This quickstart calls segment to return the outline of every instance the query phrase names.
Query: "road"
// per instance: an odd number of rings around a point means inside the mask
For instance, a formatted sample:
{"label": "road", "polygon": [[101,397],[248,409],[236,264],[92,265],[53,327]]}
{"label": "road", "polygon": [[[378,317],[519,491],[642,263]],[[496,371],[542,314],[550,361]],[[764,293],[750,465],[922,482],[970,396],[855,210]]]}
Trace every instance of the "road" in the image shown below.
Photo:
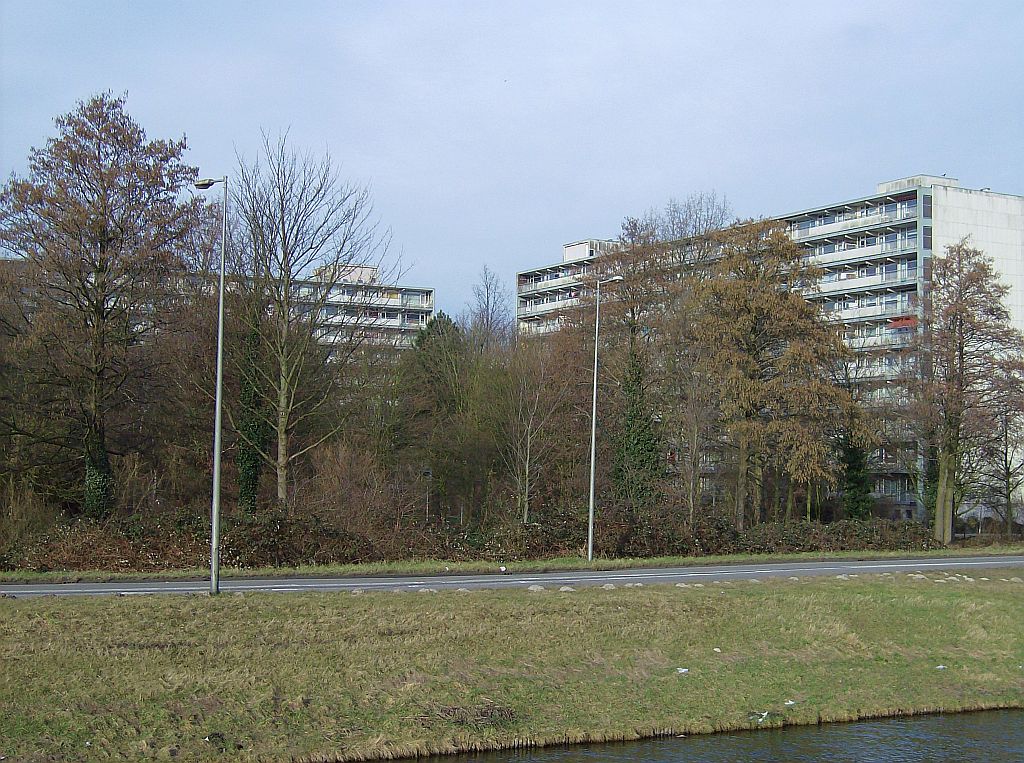
{"label": "road", "polygon": [[[613,585],[701,583],[762,579],[775,577],[850,576],[886,573],[934,573],[959,571],[974,576],[983,576],[987,570],[996,578],[1021,575],[1024,570],[1024,555],[917,559],[892,559],[869,561],[812,561],[598,571],[570,571],[542,573],[320,578],[221,578],[221,593],[250,592],[408,591],[429,590],[522,588],[541,586],[547,588]],[[0,583],[0,593],[13,596],[78,595],[200,594],[208,591],[208,581],[169,581],[40,584],[36,583]]]}

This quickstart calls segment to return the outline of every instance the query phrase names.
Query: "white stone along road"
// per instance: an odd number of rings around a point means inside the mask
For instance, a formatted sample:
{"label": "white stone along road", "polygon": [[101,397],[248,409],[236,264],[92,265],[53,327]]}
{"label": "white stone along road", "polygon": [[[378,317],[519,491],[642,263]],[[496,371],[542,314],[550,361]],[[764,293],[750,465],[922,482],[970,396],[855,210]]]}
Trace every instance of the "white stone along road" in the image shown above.
{"label": "white stone along road", "polygon": [[[996,578],[1019,581],[1024,573],[1024,555],[1009,556],[967,556],[952,558],[913,558],[860,561],[834,560],[659,568],[642,568],[608,571],[569,571],[538,573],[499,573],[485,574],[453,574],[422,576],[221,578],[221,593],[251,592],[366,591],[402,591],[517,588],[528,589],[593,586],[618,587],[655,584],[704,583],[762,579],[771,577],[798,578],[830,575],[841,579],[871,574],[951,573],[960,572],[981,577],[987,569]],[[0,583],[0,593],[9,596],[84,595],[199,594],[208,593],[209,583],[205,580],[150,580],[134,582],[67,583]]]}

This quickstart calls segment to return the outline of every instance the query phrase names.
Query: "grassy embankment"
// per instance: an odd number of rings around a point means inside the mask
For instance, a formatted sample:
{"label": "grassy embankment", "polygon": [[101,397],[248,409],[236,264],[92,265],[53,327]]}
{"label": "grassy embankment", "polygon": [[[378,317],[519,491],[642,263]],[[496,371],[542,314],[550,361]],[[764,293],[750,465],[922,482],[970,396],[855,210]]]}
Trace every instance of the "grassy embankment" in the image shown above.
{"label": "grassy embankment", "polygon": [[769,582],[528,592],[523,590],[436,593],[296,594],[0,600],[0,755],[19,760],[135,758],[180,759],[347,760],[568,741],[607,740],[922,712],[1024,706],[1024,584],[1012,581],[1018,571],[973,572],[975,579],[907,575]]}
{"label": "grassy embankment", "polygon": [[[448,573],[463,574],[495,572],[502,563],[512,574],[584,569],[607,570],[658,567],[797,561],[840,560],[865,560],[909,557],[926,559],[971,555],[1009,555],[1024,554],[1024,543],[1008,544],[958,546],[926,551],[873,551],[869,550],[767,554],[740,554],[692,557],[600,558],[591,563],[580,557],[560,557],[537,560],[511,561],[449,561],[432,559],[354,564],[246,569],[221,567],[221,577],[420,575]],[[89,570],[36,572],[20,570],[0,571],[0,582],[31,583],[60,582],[94,582],[166,579],[201,579],[209,576],[208,568],[151,572],[117,572]]]}

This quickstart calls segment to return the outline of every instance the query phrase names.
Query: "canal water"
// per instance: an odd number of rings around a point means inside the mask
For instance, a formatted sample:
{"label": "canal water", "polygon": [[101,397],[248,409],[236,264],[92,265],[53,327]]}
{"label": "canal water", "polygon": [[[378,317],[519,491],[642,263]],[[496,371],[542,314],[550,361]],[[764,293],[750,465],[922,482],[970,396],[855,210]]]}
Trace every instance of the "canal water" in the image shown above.
{"label": "canal water", "polygon": [[775,761],[850,763],[927,763],[947,761],[990,763],[1024,763],[1024,710],[1008,710],[888,719],[816,726],[794,727],[612,744],[564,746],[525,751],[515,751],[430,758],[438,763],[641,763],[730,763],[741,761],[764,763]]}

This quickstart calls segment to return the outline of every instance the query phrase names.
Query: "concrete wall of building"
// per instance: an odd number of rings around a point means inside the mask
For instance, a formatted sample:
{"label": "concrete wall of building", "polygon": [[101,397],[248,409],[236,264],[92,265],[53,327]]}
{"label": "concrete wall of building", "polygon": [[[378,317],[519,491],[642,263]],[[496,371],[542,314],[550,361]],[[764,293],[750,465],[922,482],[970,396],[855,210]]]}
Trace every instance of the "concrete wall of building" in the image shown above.
{"label": "concrete wall of building", "polygon": [[954,245],[966,236],[970,236],[971,245],[983,251],[992,259],[1001,279],[1010,289],[1006,302],[1015,326],[1024,332],[1024,197],[955,187],[933,186],[931,190],[933,197],[933,254],[940,255],[948,245]]}
{"label": "concrete wall of building", "polygon": [[891,194],[920,187],[935,186],[942,186],[955,187],[959,185],[959,179],[929,175],[916,175],[891,181],[887,181],[877,184],[876,188],[877,194]]}

